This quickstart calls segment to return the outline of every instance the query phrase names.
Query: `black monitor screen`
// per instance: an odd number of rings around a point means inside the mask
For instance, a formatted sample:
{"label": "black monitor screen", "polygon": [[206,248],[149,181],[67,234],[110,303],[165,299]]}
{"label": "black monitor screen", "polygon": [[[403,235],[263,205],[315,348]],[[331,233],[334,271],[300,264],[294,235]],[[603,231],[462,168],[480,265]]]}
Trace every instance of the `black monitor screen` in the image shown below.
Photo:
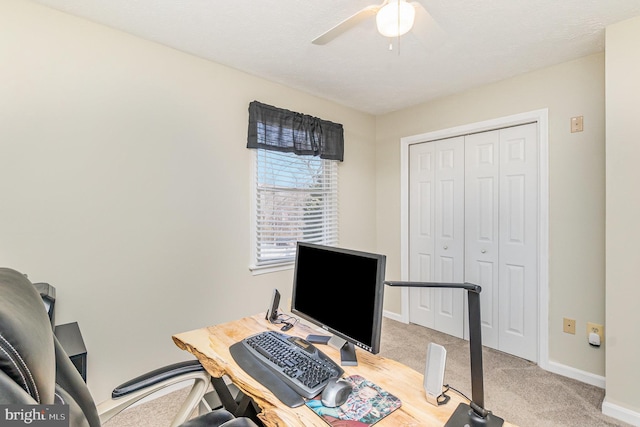
{"label": "black monitor screen", "polygon": [[382,317],[383,287],[386,256],[381,255],[327,246],[299,242],[297,248],[292,299],[292,312],[318,325],[348,342],[375,354],[379,352]]}

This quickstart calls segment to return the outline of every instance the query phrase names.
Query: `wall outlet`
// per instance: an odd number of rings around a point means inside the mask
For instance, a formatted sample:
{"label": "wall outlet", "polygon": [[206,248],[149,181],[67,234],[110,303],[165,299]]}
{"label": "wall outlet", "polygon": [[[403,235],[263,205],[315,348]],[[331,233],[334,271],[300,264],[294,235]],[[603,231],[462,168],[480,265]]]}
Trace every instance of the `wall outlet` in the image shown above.
{"label": "wall outlet", "polygon": [[600,338],[600,343],[602,344],[604,340],[604,327],[603,325],[590,322],[588,322],[587,325],[587,336],[588,338],[591,333],[596,333]]}
{"label": "wall outlet", "polygon": [[571,334],[575,334],[575,321],[574,319],[564,318],[563,321],[563,332]]}

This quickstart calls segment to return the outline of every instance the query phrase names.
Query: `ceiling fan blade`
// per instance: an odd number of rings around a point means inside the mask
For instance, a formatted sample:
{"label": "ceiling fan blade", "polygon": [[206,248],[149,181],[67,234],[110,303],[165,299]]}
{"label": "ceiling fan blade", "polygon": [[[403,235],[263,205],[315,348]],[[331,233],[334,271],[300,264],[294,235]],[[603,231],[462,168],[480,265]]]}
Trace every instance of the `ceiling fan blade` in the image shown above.
{"label": "ceiling fan blade", "polygon": [[446,40],[446,33],[439,24],[435,21],[431,15],[419,1],[415,1],[411,3],[415,8],[416,12],[414,25],[411,31],[418,40],[426,47],[432,47],[442,45]]}
{"label": "ceiling fan blade", "polygon": [[331,41],[357,25],[368,18],[374,16],[383,5],[370,5],[344,20],[329,30],[313,40],[312,43],[318,45],[323,45]]}

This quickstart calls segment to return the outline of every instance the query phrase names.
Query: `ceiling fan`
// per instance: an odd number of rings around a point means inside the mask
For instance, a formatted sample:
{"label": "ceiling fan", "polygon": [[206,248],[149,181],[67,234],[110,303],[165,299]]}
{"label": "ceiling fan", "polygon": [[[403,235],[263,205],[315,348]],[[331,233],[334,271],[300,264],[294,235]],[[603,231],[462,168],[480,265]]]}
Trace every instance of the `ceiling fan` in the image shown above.
{"label": "ceiling fan", "polygon": [[382,4],[376,5],[370,5],[355,13],[313,40],[312,43],[318,45],[324,45],[366,20],[374,16],[376,17],[376,23],[378,30],[383,36],[391,38],[400,36],[413,29],[414,33],[418,32],[417,36],[422,39],[424,35],[418,33],[424,30],[430,25],[429,20],[435,27],[435,23],[428,12],[418,1],[408,2],[405,0],[384,0]]}

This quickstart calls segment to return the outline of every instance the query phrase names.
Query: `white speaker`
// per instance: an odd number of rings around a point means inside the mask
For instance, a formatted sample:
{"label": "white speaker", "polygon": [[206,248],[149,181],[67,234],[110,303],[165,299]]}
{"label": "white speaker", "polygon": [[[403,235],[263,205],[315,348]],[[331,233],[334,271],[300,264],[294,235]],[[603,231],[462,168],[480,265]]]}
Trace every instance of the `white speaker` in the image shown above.
{"label": "white speaker", "polygon": [[433,405],[438,406],[438,398],[442,393],[444,378],[446,355],[446,350],[443,346],[433,343],[429,343],[427,349],[427,354],[424,378],[424,387],[427,401]]}

